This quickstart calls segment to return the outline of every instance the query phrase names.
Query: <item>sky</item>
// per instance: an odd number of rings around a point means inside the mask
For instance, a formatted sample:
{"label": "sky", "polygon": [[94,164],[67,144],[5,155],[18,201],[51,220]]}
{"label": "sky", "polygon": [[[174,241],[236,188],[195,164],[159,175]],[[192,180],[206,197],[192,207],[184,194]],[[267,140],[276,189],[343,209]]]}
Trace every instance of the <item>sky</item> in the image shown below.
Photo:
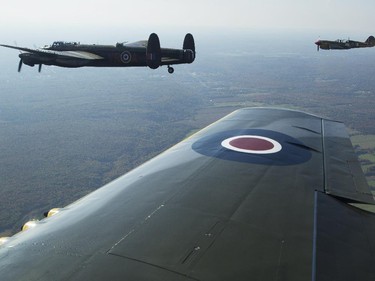
{"label": "sky", "polygon": [[0,42],[10,43],[25,38],[35,38],[39,36],[50,37],[63,37],[68,34],[78,37],[83,34],[89,38],[111,36],[115,33],[146,33],[160,29],[196,32],[200,30],[266,30],[275,31],[294,30],[318,33],[320,36],[337,32],[338,36],[349,37],[359,34],[363,37],[375,33],[375,0],[369,0],[239,0],[131,0],[66,0],[62,1],[48,0],[8,0],[2,6],[0,12]]}

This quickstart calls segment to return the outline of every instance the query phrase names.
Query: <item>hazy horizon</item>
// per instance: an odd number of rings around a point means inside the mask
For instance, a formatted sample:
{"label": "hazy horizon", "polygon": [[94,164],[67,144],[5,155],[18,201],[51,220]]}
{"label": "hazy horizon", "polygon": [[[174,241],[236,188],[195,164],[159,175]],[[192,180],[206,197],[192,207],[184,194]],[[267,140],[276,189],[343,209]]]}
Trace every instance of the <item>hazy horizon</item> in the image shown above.
{"label": "hazy horizon", "polygon": [[166,0],[148,1],[150,0],[128,1],[111,0],[105,1],[96,0],[92,1],[85,0],[79,1],[67,0],[60,4],[45,0],[32,1],[21,0],[16,2],[9,2],[0,10],[0,43],[12,43],[16,41],[20,44],[46,44],[54,40],[66,40],[90,42],[107,42],[144,39],[152,32],[176,34],[190,32],[195,34],[212,32],[226,34],[232,32],[241,32],[245,34],[255,32],[276,33],[304,33],[315,38],[350,38],[362,40],[375,33],[375,18],[373,14],[375,2],[368,0],[360,0],[355,2],[346,0],[324,0],[306,1],[288,0],[284,1],[270,0],[259,0],[247,1],[243,0],[223,1],[207,0],[203,1],[191,0],[186,2]]}
{"label": "hazy horizon", "polygon": [[362,30],[369,33],[372,29],[375,21],[373,14],[375,3],[369,0],[350,1],[346,0],[321,0],[309,1],[287,0],[283,1],[271,0],[256,0],[250,1],[244,0],[222,1],[207,0],[201,1],[196,0],[184,1],[159,0],[155,1],[146,0],[132,1],[108,0],[109,1],[94,0],[90,1],[86,0],[79,1],[67,0],[61,3],[45,0],[31,1],[22,0],[15,2],[9,2],[2,7],[0,21],[2,26],[19,26],[29,29],[35,26],[57,27],[62,26],[74,26],[78,28],[91,25],[104,26],[110,26],[123,25],[125,30],[128,25],[141,26],[157,25],[162,26],[195,27],[234,27],[257,28],[294,28],[340,30]]}

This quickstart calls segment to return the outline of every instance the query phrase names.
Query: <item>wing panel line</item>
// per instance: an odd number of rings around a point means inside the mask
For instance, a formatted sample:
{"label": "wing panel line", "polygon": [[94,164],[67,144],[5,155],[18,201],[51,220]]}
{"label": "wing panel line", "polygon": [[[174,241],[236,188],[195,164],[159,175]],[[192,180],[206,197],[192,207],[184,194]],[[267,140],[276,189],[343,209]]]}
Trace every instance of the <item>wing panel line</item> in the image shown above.
{"label": "wing panel line", "polygon": [[316,281],[316,256],[317,248],[316,250],[317,244],[317,211],[318,213],[317,207],[318,195],[317,197],[318,192],[319,191],[315,190],[314,195],[314,210],[313,229],[313,239],[312,258],[312,281]]}
{"label": "wing panel line", "polygon": [[321,119],[321,125],[322,139],[321,137],[322,143],[322,161],[323,179],[323,189],[324,193],[327,193],[327,184],[328,186],[327,177],[327,166],[326,153],[325,134],[325,128],[324,119]]}
{"label": "wing panel line", "polygon": [[200,279],[198,279],[191,276],[187,274],[182,273],[178,271],[175,271],[166,267],[161,266],[141,260],[118,254],[114,253],[110,253],[107,255],[110,255],[121,258],[126,259],[144,264],[150,266],[158,268],[184,277],[192,280],[199,281],[203,281]]}

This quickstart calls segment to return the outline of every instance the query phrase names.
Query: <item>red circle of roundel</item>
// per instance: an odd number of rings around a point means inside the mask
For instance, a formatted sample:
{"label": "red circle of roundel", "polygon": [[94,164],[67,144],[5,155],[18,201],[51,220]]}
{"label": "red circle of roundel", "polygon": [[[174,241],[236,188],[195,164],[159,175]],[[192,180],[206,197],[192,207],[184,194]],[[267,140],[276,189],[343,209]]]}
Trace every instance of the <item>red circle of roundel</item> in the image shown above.
{"label": "red circle of roundel", "polygon": [[279,152],[282,148],[281,144],[275,140],[267,137],[255,135],[239,135],[241,136],[236,136],[228,138],[222,141],[221,144],[224,147],[231,150],[244,153],[263,154],[269,154]]}
{"label": "red circle of roundel", "polygon": [[272,149],[274,146],[272,143],[266,140],[261,139],[254,137],[238,137],[240,138],[236,138],[229,142],[230,145],[237,148],[247,150],[253,150],[260,151]]}

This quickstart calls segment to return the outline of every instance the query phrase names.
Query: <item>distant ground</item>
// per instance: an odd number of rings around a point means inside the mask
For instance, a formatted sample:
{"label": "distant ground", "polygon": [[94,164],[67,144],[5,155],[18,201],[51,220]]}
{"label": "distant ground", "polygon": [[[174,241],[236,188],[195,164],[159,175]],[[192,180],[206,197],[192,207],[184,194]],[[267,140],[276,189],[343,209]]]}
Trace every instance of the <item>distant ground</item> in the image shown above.
{"label": "distant ground", "polygon": [[16,51],[0,49],[0,58],[3,62],[0,71],[0,193],[0,236],[16,232],[22,223],[33,218],[39,218],[44,211],[57,206],[64,206],[117,177],[172,145],[186,136],[238,108],[249,106],[267,106],[293,108],[345,122],[348,127],[370,184],[375,188],[375,130],[374,125],[375,49],[340,51],[315,51],[314,36],[275,37],[253,34],[245,35],[234,38],[206,38],[202,36],[197,38],[197,60],[191,65],[176,66],[174,75],[168,75],[166,68],[153,71],[145,68],[129,69],[64,69],[53,67],[44,67],[40,75],[36,69],[25,66],[20,74],[16,72],[18,61]]}

